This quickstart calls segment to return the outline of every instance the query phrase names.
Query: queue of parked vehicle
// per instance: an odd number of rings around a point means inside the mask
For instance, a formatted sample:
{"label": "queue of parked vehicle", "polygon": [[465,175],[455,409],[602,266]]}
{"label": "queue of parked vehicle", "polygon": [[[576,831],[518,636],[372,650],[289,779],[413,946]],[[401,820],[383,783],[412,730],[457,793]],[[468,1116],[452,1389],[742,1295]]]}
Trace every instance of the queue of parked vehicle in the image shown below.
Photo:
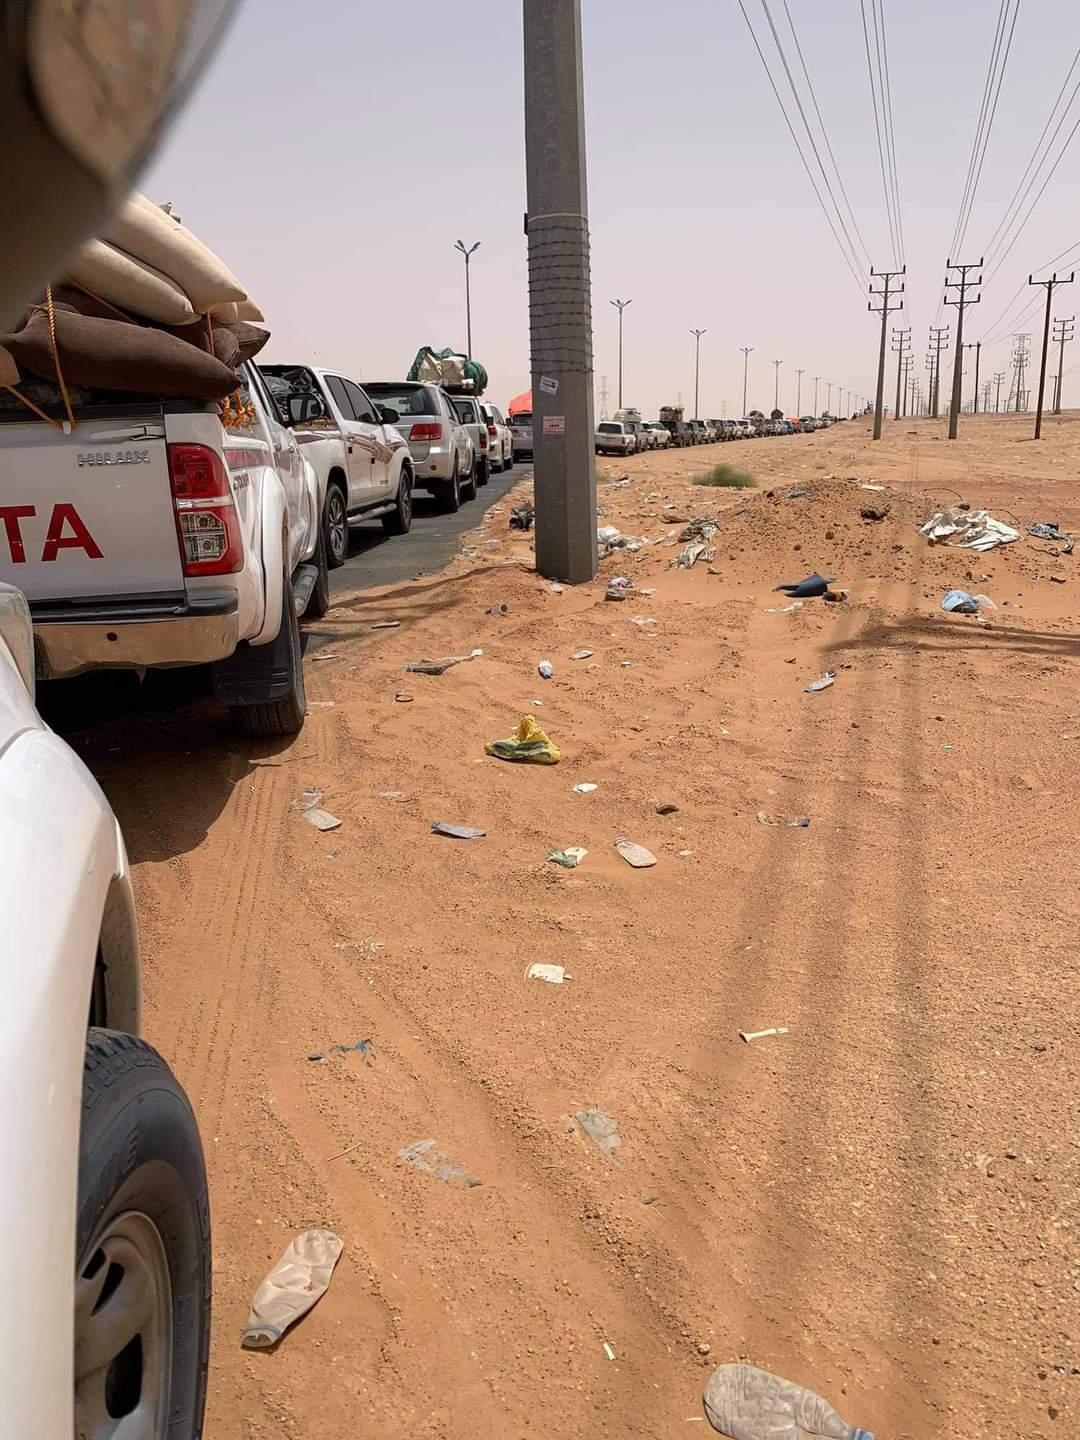
{"label": "queue of parked vehicle", "polygon": [[598,454],[630,455],[654,448],[680,447],[809,432],[830,426],[837,418],[826,413],[821,416],[784,417],[777,411],[769,418],[757,410],[742,419],[685,419],[683,406],[661,407],[659,422],[643,422],[637,410],[625,409],[618,410],[613,419],[602,419],[595,429],[595,449]]}

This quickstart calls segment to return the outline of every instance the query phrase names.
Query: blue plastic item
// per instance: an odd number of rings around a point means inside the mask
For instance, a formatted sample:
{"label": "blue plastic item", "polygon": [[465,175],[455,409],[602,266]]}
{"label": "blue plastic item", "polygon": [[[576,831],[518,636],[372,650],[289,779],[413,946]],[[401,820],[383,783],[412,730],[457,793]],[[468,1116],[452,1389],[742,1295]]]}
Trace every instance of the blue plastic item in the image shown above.
{"label": "blue plastic item", "polygon": [[941,607],[945,612],[970,614],[977,613],[980,607],[977,599],[968,592],[961,590],[951,590],[942,598]]}

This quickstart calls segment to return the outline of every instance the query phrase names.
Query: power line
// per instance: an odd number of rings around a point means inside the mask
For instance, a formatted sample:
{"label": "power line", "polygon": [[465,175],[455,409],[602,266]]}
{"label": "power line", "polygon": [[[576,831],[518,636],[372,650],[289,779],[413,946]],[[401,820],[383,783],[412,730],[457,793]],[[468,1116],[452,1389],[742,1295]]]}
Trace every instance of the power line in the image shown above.
{"label": "power line", "polygon": [[[989,140],[992,121],[991,104],[996,109],[996,98],[992,103],[991,96],[999,92],[1008,50],[1004,51],[1004,58],[999,65],[1005,33],[1008,22],[1009,5],[1014,0],[1001,0],[993,44],[985,82],[983,95],[958,215],[949,249],[951,254],[958,251],[974,202],[977,185],[976,175],[981,172],[981,160]],[[1016,0],[1011,23],[1014,28],[1020,0]],[[1009,29],[1009,43],[1011,48],[1012,29]]]}
{"label": "power line", "polygon": [[957,241],[956,249],[961,248],[965,238],[985,160],[991,131],[995,117],[1007,62],[1010,51],[1019,9],[1020,0],[1016,0],[1008,36],[997,77],[996,85],[983,139],[982,149],[972,184],[967,213]]}
{"label": "power line", "polygon": [[883,0],[872,0],[872,14],[874,18],[875,38],[879,51],[878,62],[879,87],[882,97],[882,108],[885,124],[886,144],[889,162],[893,206],[900,251],[899,260],[901,266],[905,264],[903,231],[900,204],[890,77],[888,61],[883,4]]}
{"label": "power line", "polygon": [[893,251],[894,264],[900,265],[900,247],[893,212],[885,155],[885,148],[882,143],[882,132],[877,90],[875,85],[873,63],[871,59],[869,33],[866,16],[865,0],[860,0],[864,43],[870,83],[879,157],[879,162],[885,200],[887,219]]}
{"label": "power line", "polygon": [[[795,131],[782,98],[770,71],[769,65],[753,27],[753,23],[746,11],[743,0],[739,0],[739,8],[743,14],[743,20],[746,20],[746,28],[749,32],[759,58],[768,79],[770,88],[776,97],[776,102],[779,106],[783,119],[797,151],[808,180],[821,207],[821,211],[828,223],[828,228],[832,230],[832,237],[840,248],[841,255],[844,256],[844,264],[848,266],[861,294],[863,294],[863,277],[858,272],[858,263],[852,264],[851,258],[841,239],[834,222],[822,197],[812,171]],[[852,242],[848,238],[848,246]]]}
{"label": "power line", "polygon": [[[987,327],[982,337],[984,343],[993,343],[993,339],[1001,338],[1014,327],[1011,319],[1002,325],[1003,318],[1014,308],[1014,303],[1021,294],[1027,291],[1027,283],[1022,280],[1009,300],[996,317]],[[1042,270],[1048,269],[1063,258],[1080,249],[1080,241],[1072,243],[1047,262],[1036,267],[1031,273],[1035,274]],[[987,339],[991,331],[996,332],[992,338]],[[1025,299],[1022,308],[1029,302]],[[1000,326],[1001,334],[997,334]]]}
{"label": "power line", "polygon": [[997,261],[987,280],[992,279],[1002,265],[1022,232],[1068,148],[1080,125],[1080,114],[1077,118],[1053,164],[1008,245]]}

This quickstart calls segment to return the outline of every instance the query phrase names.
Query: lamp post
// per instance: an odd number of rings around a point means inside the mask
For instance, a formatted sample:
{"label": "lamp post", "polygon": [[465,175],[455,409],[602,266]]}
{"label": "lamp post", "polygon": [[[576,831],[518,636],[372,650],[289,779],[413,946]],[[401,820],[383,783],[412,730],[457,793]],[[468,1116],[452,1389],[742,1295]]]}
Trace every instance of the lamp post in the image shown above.
{"label": "lamp post", "polygon": [[471,305],[470,282],[470,257],[479,247],[482,242],[478,242],[467,248],[460,239],[455,242],[454,248],[463,255],[465,264],[466,308],[467,322],[467,358],[471,360]]}
{"label": "lamp post", "polygon": [[796,415],[801,414],[801,379],[804,369],[796,369],[797,378],[797,392]]}
{"label": "lamp post", "polygon": [[748,374],[748,358],[754,347],[745,347],[740,347],[744,356],[744,376],[743,399],[743,418],[747,413],[747,396]]}
{"label": "lamp post", "polygon": [[707,333],[705,328],[700,329],[691,329],[690,333],[694,335],[696,343],[695,352],[695,392],[694,419],[699,420],[699,382],[700,360],[700,339],[703,334]]}
{"label": "lamp post", "polygon": [[779,388],[779,370],[783,363],[783,360],[773,360],[775,374],[774,395],[774,410],[779,408],[778,398]]}
{"label": "lamp post", "polygon": [[616,299],[609,302],[618,309],[619,314],[618,347],[618,405],[621,412],[623,406],[623,313],[625,309],[632,301],[628,299],[626,300]]}

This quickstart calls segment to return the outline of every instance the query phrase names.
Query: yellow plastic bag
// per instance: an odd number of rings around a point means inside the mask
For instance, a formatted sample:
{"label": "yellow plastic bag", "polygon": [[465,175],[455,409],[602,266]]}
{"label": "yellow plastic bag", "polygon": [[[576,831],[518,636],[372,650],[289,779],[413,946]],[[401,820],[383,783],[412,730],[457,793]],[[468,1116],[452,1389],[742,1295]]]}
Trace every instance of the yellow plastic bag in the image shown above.
{"label": "yellow plastic bag", "polygon": [[533,716],[527,714],[519,721],[515,735],[506,739],[490,742],[485,745],[486,753],[507,760],[543,764],[557,764],[561,757],[560,751],[549,739]]}

